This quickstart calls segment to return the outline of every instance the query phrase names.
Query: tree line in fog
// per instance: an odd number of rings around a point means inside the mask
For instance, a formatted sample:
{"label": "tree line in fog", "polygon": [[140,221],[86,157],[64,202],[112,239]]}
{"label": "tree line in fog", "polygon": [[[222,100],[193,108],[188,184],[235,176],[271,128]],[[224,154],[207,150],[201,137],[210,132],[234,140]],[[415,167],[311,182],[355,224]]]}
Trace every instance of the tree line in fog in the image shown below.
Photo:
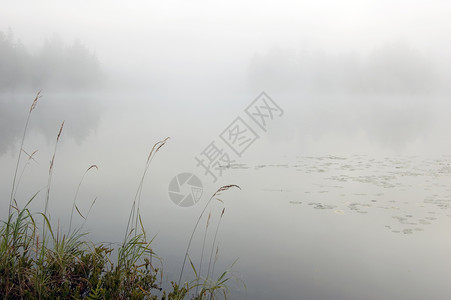
{"label": "tree line in fog", "polygon": [[428,93],[440,90],[444,83],[441,72],[432,58],[422,53],[403,41],[394,41],[373,50],[366,58],[353,53],[330,54],[320,50],[296,50],[281,48],[274,48],[267,52],[257,54],[253,57],[250,68],[250,78],[252,86],[275,90],[291,90],[296,89],[326,92],[336,92],[381,94],[409,94]]}
{"label": "tree line in fog", "polygon": [[95,88],[102,84],[104,75],[103,74],[97,57],[84,46],[80,41],[76,41],[70,45],[64,44],[62,40],[56,35],[46,40],[42,46],[38,49],[31,51],[19,40],[15,39],[11,29],[6,32],[0,31],[0,92],[11,92],[25,90],[39,90],[48,87],[55,89],[60,89],[83,90]]}

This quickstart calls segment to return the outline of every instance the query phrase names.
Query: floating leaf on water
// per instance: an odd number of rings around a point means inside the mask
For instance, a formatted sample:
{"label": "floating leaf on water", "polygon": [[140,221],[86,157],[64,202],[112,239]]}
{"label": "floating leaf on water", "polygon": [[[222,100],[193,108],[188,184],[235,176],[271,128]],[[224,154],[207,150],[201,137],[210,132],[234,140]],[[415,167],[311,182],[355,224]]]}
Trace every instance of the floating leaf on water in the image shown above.
{"label": "floating leaf on water", "polygon": [[313,208],[316,209],[322,209],[320,210],[329,209],[333,209],[337,207],[333,205],[325,205],[321,203],[314,203],[312,202],[307,205],[313,205]]}
{"label": "floating leaf on water", "polygon": [[423,219],[420,219],[419,222],[420,224],[427,225],[431,224],[431,223]]}
{"label": "floating leaf on water", "polygon": [[289,201],[290,204],[302,204],[302,202],[300,201]]}

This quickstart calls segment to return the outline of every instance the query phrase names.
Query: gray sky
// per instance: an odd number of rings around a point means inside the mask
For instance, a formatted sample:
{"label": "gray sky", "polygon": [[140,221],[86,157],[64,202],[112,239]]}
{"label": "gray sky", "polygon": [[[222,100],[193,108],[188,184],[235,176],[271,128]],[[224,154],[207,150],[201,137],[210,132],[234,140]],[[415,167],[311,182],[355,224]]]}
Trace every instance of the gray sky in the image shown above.
{"label": "gray sky", "polygon": [[[221,2],[201,1],[134,1],[126,4],[122,1],[79,1],[75,2],[57,1],[2,1],[0,25],[5,31],[9,26],[26,45],[39,45],[54,32],[69,42],[79,38],[95,52],[104,63],[144,71],[157,70],[167,76],[176,74],[185,78],[194,74],[204,78],[214,70],[242,73],[246,63],[254,53],[264,53],[273,47],[287,48],[295,50],[306,49],[320,49],[329,53],[356,53],[365,56],[386,43],[404,39],[414,48],[433,56],[448,55],[451,44],[449,37],[451,4],[447,1],[225,1]],[[191,70],[188,76],[186,69],[196,66],[195,71]]]}

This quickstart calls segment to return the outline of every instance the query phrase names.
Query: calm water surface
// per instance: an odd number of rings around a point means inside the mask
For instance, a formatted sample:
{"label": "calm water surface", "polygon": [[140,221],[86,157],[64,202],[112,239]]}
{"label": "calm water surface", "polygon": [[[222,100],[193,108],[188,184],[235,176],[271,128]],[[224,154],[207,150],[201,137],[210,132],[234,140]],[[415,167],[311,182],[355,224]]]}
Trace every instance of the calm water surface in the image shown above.
{"label": "calm water surface", "polygon": [[238,216],[233,221],[240,224],[241,229],[234,232],[239,251],[230,250],[240,257],[238,266],[246,282],[248,299],[426,299],[448,299],[451,292],[449,284],[451,239],[449,235],[451,223],[451,190],[449,183],[451,172],[451,156],[430,158],[399,156],[374,158],[364,155],[342,156],[298,157],[286,163],[270,165],[232,165],[232,171],[242,175],[245,189],[237,196],[242,205],[234,208]]}
{"label": "calm water surface", "polygon": [[[238,184],[242,190],[229,190],[221,195],[222,202],[215,200],[207,211],[211,216],[211,226],[207,232],[205,262],[211,251],[215,227],[222,209],[226,209],[220,227],[217,240],[218,255],[215,270],[216,277],[238,259],[232,270],[239,282],[230,281],[233,299],[331,299],[449,299],[451,292],[451,185],[451,156],[434,154],[413,156],[367,154],[343,154],[331,147],[328,155],[297,155],[289,142],[266,140],[264,136],[245,155],[226,167],[221,178],[216,183],[197,166],[194,159],[241,111],[243,104],[220,115],[201,115],[190,106],[176,110],[162,105],[153,110],[138,109],[149,107],[145,102],[131,106],[125,100],[123,106],[116,104],[96,122],[96,129],[89,132],[81,142],[70,135],[77,130],[79,115],[69,118],[56,157],[50,204],[53,222],[67,228],[72,201],[83,172],[92,164],[97,164],[100,170],[87,173],[76,202],[80,209],[86,213],[93,200],[98,198],[85,225],[95,242],[118,243],[123,237],[129,210],[150,149],[154,142],[163,138],[162,131],[172,138],[158,154],[146,178],[142,196],[141,211],[149,236],[155,236],[154,249],[162,259],[165,282],[178,278],[188,240],[195,222],[208,199],[223,184]],[[35,211],[42,210],[49,163],[54,147],[53,134],[43,135],[32,128],[24,146],[30,153],[37,149],[36,162],[30,160],[23,174],[16,197],[22,204],[37,191],[41,191],[32,206]],[[169,199],[168,184],[173,177],[182,172],[194,172],[203,182],[203,195],[198,204],[187,208],[178,207]],[[12,151],[0,156],[3,199],[8,199],[16,157]],[[202,220],[190,251],[190,256],[195,264],[199,264],[206,219]],[[187,266],[184,279],[192,278],[192,271]],[[47,125],[57,131],[59,125],[56,121]],[[212,124],[206,133],[205,124]],[[190,112],[187,118],[181,111]],[[289,110],[285,119],[290,120]],[[41,114],[45,114],[44,103]]]}

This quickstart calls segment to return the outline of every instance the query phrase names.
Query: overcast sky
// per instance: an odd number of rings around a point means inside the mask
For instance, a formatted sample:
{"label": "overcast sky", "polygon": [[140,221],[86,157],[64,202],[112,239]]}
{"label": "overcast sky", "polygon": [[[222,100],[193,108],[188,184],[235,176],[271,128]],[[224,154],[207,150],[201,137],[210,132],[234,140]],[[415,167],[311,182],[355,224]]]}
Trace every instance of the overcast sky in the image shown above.
{"label": "overcast sky", "polygon": [[368,1],[364,0],[344,1],[144,1],[120,1],[7,1],[3,0],[0,15],[0,29],[5,30],[10,27],[25,44],[36,47],[55,32],[67,42],[79,39],[97,53],[98,57],[108,66],[117,65],[134,70],[156,69],[167,76],[177,74],[185,78],[187,71],[204,78],[214,70],[240,73],[254,53],[264,53],[274,47],[294,49],[320,49],[329,53],[356,53],[365,56],[386,43],[402,39],[414,48],[431,56],[449,57],[451,41],[448,37],[451,30],[451,3],[445,0],[427,1]]}

